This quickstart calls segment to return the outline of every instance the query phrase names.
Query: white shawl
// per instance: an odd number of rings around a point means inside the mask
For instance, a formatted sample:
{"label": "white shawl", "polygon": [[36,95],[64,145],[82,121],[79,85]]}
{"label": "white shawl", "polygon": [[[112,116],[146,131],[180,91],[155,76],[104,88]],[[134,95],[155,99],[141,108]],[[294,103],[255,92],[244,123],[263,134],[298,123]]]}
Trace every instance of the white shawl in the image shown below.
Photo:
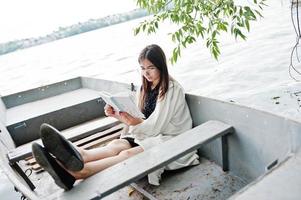
{"label": "white shawl", "polygon": [[[188,106],[185,99],[185,94],[183,89],[178,82],[172,79],[169,83],[169,88],[163,99],[158,99],[156,105],[155,109],[148,119],[145,120],[141,123],[135,126],[130,126],[127,134],[123,134],[122,137],[131,137],[135,138],[135,142],[141,146],[145,150],[146,150],[169,139],[182,133],[192,128],[192,121]],[[164,169],[169,170],[176,169],[187,166],[199,164],[198,158],[199,158],[195,151],[194,151],[169,164],[163,168],[156,171],[148,175],[149,184],[158,185],[161,178],[161,175],[164,171]]]}

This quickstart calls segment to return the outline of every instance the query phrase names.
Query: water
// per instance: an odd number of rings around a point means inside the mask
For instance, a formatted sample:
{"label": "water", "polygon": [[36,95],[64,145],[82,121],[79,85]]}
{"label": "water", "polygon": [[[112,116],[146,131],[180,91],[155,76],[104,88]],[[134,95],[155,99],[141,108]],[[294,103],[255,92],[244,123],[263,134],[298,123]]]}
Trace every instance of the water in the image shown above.
{"label": "water", "polygon": [[[219,61],[215,61],[204,46],[204,42],[200,41],[182,52],[182,57],[177,64],[169,68],[171,73],[184,87],[187,92],[234,102],[273,112],[293,118],[300,119],[300,109],[298,105],[298,96],[293,94],[301,90],[300,84],[292,80],[288,75],[289,58],[291,50],[295,42],[295,33],[291,21],[289,4],[282,1],[272,1],[263,13],[264,17],[257,22],[251,24],[251,31],[248,35],[248,41],[235,40],[231,37],[222,34],[221,41],[221,50],[222,54]],[[112,26],[28,49],[5,55],[0,57],[0,94],[5,95],[30,88],[48,84],[57,81],[77,76],[90,76],[118,81],[139,83],[137,56],[142,48],[148,44],[155,43],[161,45],[169,58],[174,45],[171,41],[168,33],[175,28],[167,23],[164,24],[156,35],[149,35],[142,34],[134,37],[133,30],[143,18]],[[277,105],[273,99],[277,95],[280,101]]]}

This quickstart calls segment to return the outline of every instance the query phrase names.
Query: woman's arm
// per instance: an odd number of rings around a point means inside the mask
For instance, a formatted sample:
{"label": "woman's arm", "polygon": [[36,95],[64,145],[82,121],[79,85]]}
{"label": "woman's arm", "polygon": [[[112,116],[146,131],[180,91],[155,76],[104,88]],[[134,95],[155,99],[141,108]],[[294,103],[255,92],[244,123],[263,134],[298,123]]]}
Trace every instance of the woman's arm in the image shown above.
{"label": "woman's arm", "polygon": [[126,124],[129,125],[130,125],[134,126],[139,124],[143,122],[143,119],[139,118],[136,118],[132,116],[126,112],[120,112],[119,114],[120,118],[120,122],[121,121]]}
{"label": "woman's arm", "polygon": [[192,122],[190,114],[185,98],[185,93],[182,87],[175,81],[171,81],[169,88],[163,100],[158,100],[156,107],[153,113],[149,117],[149,118],[145,120],[141,123],[135,126],[130,126],[129,132],[136,136],[138,138],[144,139],[148,137],[152,137],[156,136],[160,134],[169,135],[176,135],[191,128],[192,126]]}
{"label": "woman's arm", "polygon": [[107,116],[113,117],[126,124],[127,125],[137,125],[143,122],[143,119],[139,118],[136,118],[132,116],[126,112],[119,112],[119,113],[115,111],[113,107],[107,104],[106,105],[104,108],[105,114]]}
{"label": "woman's arm", "polygon": [[139,136],[144,137],[149,137],[158,135],[164,128],[166,125],[170,120],[172,116],[172,111],[174,107],[173,103],[177,97],[175,96],[174,95],[174,91],[173,84],[171,81],[171,83],[168,90],[163,99],[157,100],[156,107],[152,114],[145,120],[141,123],[135,126],[130,126],[129,132],[139,137]]}

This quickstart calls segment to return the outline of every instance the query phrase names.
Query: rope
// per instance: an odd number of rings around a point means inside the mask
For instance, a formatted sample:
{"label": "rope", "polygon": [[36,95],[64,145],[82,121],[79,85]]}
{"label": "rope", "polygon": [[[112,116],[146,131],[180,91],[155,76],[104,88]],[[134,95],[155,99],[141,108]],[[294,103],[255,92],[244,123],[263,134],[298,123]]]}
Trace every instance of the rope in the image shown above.
{"label": "rope", "polygon": [[[292,71],[293,71],[299,75],[301,76],[301,72],[294,66],[293,62],[293,58],[296,53],[296,57],[299,64],[300,62],[298,54],[298,47],[301,35],[300,25],[299,16],[299,0],[297,0],[296,3],[295,7],[293,1],[291,1],[291,18],[294,29],[296,33],[296,42],[292,50],[290,57],[289,74],[291,78],[298,82],[301,81],[301,80],[296,78],[292,73]],[[294,7],[296,8],[296,20],[295,20],[293,15]]]}

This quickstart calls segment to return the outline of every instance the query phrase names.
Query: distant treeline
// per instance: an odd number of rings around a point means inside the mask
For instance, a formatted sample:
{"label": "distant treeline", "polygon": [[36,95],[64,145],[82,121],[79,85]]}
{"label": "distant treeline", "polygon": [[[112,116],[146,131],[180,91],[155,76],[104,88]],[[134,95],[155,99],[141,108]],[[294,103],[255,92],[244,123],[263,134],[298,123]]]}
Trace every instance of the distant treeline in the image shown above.
{"label": "distant treeline", "polygon": [[81,22],[65,27],[59,27],[58,30],[52,32],[52,33],[45,36],[15,40],[0,44],[0,55],[6,54],[21,49],[27,48],[38,45],[50,42],[64,38],[90,31],[116,24],[142,17],[148,15],[147,11],[140,9],[135,9],[135,10],[128,12],[118,14],[110,15],[109,16],[97,19],[91,19],[85,22]]}

